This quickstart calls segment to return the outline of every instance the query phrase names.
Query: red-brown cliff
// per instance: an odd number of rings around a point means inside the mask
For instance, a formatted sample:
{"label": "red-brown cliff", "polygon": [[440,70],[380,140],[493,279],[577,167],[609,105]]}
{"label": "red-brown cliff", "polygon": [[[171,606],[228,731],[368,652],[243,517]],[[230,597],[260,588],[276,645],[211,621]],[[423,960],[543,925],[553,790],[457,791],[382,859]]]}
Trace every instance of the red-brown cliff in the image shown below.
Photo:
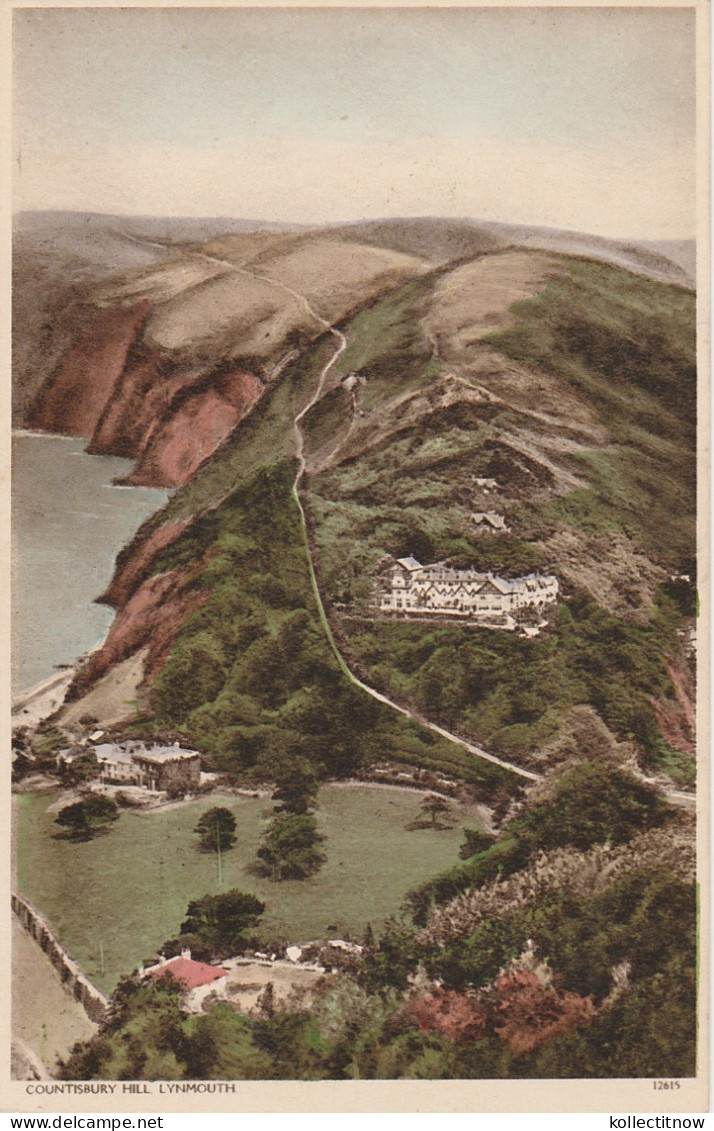
{"label": "red-brown cliff", "polygon": [[30,417],[30,427],[89,438],[89,453],[119,456],[139,461],[128,482],[135,485],[173,487],[182,485],[217,448],[252,407],[265,388],[257,376],[238,368],[210,370],[177,362],[145,345],[139,338],[151,305],[147,299],[133,306],[102,311],[87,324],[65,356],[50,384],[40,393]]}
{"label": "red-brown cliff", "polygon": [[[141,337],[153,305],[147,300],[128,306],[84,312],[73,342],[52,377],[39,394],[27,423],[41,430],[81,436],[90,439],[89,452],[133,458],[138,462],[129,482],[149,486],[179,487],[221,445],[262,394],[265,385],[257,376],[227,362],[208,368],[150,347]],[[182,535],[190,520],[185,518],[138,536],[120,555],[115,574],[103,600],[118,611],[104,644],[90,656],[75,678],[71,696],[77,698],[117,664],[148,648],[145,674],[149,680],[161,669],[184,622],[210,595],[191,586],[193,572],[180,569],[151,577],[152,566],[158,555]]]}
{"label": "red-brown cliff", "polygon": [[81,330],[75,342],[67,352],[48,384],[43,388],[30,411],[28,423],[31,428],[77,436],[91,436],[124,368],[128,352],[151,309],[150,301],[143,300],[134,305],[101,311]]}
{"label": "red-brown cliff", "polygon": [[73,697],[78,697],[114,666],[145,647],[149,650],[144,673],[149,679],[158,672],[167,659],[176,635],[188,617],[209,599],[209,591],[189,588],[193,573],[186,570],[178,570],[147,578],[119,611],[102,646],[91,654],[87,662],[81,669],[73,685]]}
{"label": "red-brown cliff", "polygon": [[675,699],[653,699],[653,706],[659,727],[667,740],[675,747],[688,753],[696,753],[696,743],[695,690],[693,676],[684,663],[667,660],[667,667],[675,692]]}
{"label": "red-brown cliff", "polygon": [[187,390],[188,395],[177,396],[168,413],[158,422],[148,438],[136,467],[126,482],[135,485],[170,487],[184,484],[196,470],[224,441],[233,429],[244,417],[262,393],[264,385],[252,374],[237,369],[224,375],[206,387],[204,382],[200,388]]}
{"label": "red-brown cliff", "polygon": [[157,354],[136,343],[129,352],[120,380],[114,386],[93,432],[88,450],[93,454],[116,455],[134,459],[141,452],[157,421],[169,408],[172,398],[182,385],[185,376],[172,373],[170,364],[163,363]]}
{"label": "red-brown cliff", "polygon": [[189,524],[189,519],[185,518],[156,528],[148,535],[138,535],[119,555],[115,572],[108,589],[101,600],[117,610],[122,608],[150,571],[152,563],[160,553],[177,540]]}

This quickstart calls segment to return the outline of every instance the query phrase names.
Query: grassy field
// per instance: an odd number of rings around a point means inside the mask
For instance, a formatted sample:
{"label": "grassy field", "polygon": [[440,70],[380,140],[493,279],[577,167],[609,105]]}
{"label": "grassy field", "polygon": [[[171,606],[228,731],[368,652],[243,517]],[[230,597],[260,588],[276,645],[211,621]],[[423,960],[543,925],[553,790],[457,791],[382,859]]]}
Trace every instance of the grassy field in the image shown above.
{"label": "grassy field", "polygon": [[[268,905],[258,931],[262,939],[300,942],[323,937],[361,936],[369,921],[379,934],[379,927],[398,907],[408,890],[457,863],[462,826],[477,826],[475,816],[455,807],[456,823],[450,830],[406,829],[419,811],[421,796],[417,793],[370,786],[325,786],[319,796],[318,824],[326,839],[327,864],[312,879],[275,884],[251,875],[247,868],[254,859],[270,801],[236,797],[207,799],[174,809],[150,813],[125,812],[107,833],[85,844],[55,838],[55,814],[46,812],[53,795],[29,793],[15,798],[18,842],[18,888],[47,918],[63,944],[101,990],[111,991],[120,976],[154,954],[164,941],[178,933],[188,902],[205,894],[235,888],[256,893]],[[223,885],[219,889],[216,857],[200,853],[192,831],[202,813],[217,803],[228,805],[236,815],[238,842],[223,858]]]}

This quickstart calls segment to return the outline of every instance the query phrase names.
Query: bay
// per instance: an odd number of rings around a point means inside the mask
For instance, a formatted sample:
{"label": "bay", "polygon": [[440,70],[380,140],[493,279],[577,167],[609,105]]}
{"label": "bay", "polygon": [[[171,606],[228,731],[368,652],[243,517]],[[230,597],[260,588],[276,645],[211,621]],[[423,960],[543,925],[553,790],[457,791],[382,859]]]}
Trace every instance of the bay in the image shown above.
{"label": "bay", "polygon": [[113,610],[94,603],[109,585],[118,551],[129,542],[142,522],[164,504],[170,495],[164,490],[113,486],[111,480],[128,475],[133,462],[126,459],[86,454],[84,439],[20,432],[12,437],[12,697],[52,677],[60,666],[73,664],[78,657],[94,648],[104,638],[113,618]]}

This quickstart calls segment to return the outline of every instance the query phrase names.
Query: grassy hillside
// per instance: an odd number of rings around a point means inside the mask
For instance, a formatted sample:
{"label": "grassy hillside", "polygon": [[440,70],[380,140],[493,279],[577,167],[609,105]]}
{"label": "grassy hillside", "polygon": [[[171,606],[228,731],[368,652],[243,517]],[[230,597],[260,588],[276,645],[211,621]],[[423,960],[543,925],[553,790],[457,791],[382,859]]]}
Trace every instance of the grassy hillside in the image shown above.
{"label": "grassy hillside", "polygon": [[[239,839],[223,861],[223,886],[256,892],[267,903],[259,938],[297,941],[385,925],[352,973],[323,986],[307,1011],[242,1018],[223,1007],[189,1019],[167,987],[121,987],[111,1026],[62,1070],[77,1080],[121,1071],[136,1078],[496,1078],[686,1076],[694,1071],[696,968],[695,835],[693,813],[679,811],[639,771],[655,770],[687,788],[694,784],[692,635],[695,624],[695,305],[691,292],[596,262],[510,248],[392,282],[339,324],[348,346],[328,373],[338,336],[327,332],[282,367],[255,408],[123,555],[125,592],[168,573],[196,599],[182,624],[169,596],[160,611],[173,644],[161,669],[141,691],[141,714],[128,729],[148,737],[173,731],[201,750],[208,768],[273,782],[293,759],[307,760],[320,778],[342,778],[385,758],[461,778],[494,809],[494,835],[479,832],[474,809],[456,814],[472,833],[458,852],[461,830],[409,829],[420,799],[364,786],[322,787],[317,821],[326,838],[324,868],[306,881],[258,881],[249,866],[269,815],[266,802],[230,797]],[[20,797],[21,890],[37,903],[87,970],[105,985],[178,930],[188,900],[219,889],[215,859],[197,851],[191,829],[212,798],[155,814],[124,813],[109,833],[82,844],[52,837],[53,819],[40,795]],[[375,572],[385,558],[409,555],[512,577],[538,570],[557,574],[561,595],[534,637],[472,625],[381,618],[372,605]],[[367,681],[416,713],[543,775],[524,796],[515,775],[473,755],[363,692],[348,676],[342,657]],[[316,299],[326,300],[307,245],[292,236],[265,241],[262,267],[281,262],[292,287],[305,267]],[[297,416],[310,401],[323,374],[324,394],[303,420],[305,530],[294,495]],[[407,251],[411,236],[398,225],[370,232],[374,240]],[[66,879],[80,873],[93,914],[88,923]],[[503,517],[503,531],[483,534],[474,515],[490,511]],[[240,261],[244,240],[229,236],[213,249]],[[414,921],[385,922],[406,899]],[[332,630],[328,632],[316,599],[311,562]],[[169,1035],[157,1052],[151,1038],[157,1028]],[[450,247],[453,234],[442,228],[435,241]]]}
{"label": "grassy hillside", "polygon": [[[658,729],[651,699],[674,695],[665,659],[681,655],[680,629],[694,609],[691,589],[665,581],[668,571],[693,573],[695,520],[694,457],[696,391],[693,295],[595,262],[567,260],[567,269],[537,295],[513,307],[515,326],[487,336],[481,349],[493,347],[533,372],[550,374],[596,414],[610,441],[593,448],[562,445],[558,463],[581,487],[552,489],[553,441],[547,430],[511,403],[436,403],[372,448],[312,476],[311,490],[322,573],[335,610],[353,615],[342,625],[356,657],[382,686],[418,705],[421,710],[517,758],[537,749],[556,732],[565,711],[575,703],[590,702],[621,736],[636,736],[650,764],[666,770],[682,783],[693,781],[693,759],[669,744]],[[509,575],[547,568],[560,572],[553,548],[563,531],[580,539],[585,559],[587,539],[616,536],[660,571],[650,607],[633,606],[621,616],[601,607],[586,589],[569,593],[550,633],[538,640],[518,640],[504,633],[381,622],[365,616],[373,570],[382,556],[413,554],[422,561],[443,560]],[[416,391],[439,370],[421,334],[412,286],[359,314],[346,328],[353,345],[340,364],[366,378],[365,406],[380,400],[386,414],[390,398]],[[505,510],[509,534],[480,537],[467,522],[470,508]],[[476,477],[497,478],[498,489],[480,497],[473,485]],[[508,443],[528,428],[530,460]]]}
{"label": "grassy hillside", "polygon": [[295,470],[289,462],[265,466],[214,510],[204,516],[154,562],[156,573],[190,564],[197,569],[194,585],[211,591],[207,602],[182,626],[169,659],[154,684],[150,700],[156,726],[178,727],[216,768],[271,779],[277,762],[286,755],[306,757],[324,775],[344,775],[371,761],[389,758],[458,775],[490,792],[511,779],[509,774],[477,758],[381,705],[353,685],[343,673],[322,628],[310,582],[305,545],[291,488]]}
{"label": "grassy hillside", "polygon": [[[18,841],[20,848],[19,890],[44,912],[67,948],[97,985],[111,993],[119,978],[177,934],[189,901],[208,893],[235,888],[257,893],[267,907],[258,929],[262,942],[297,942],[333,936],[361,938],[369,922],[377,931],[410,889],[456,863],[462,824],[475,825],[473,814],[455,805],[453,827],[409,829],[420,813],[420,793],[364,786],[327,787],[319,793],[318,828],[325,836],[326,863],[315,877],[274,884],[250,872],[270,808],[269,800],[240,797],[214,797],[152,815],[126,811],[107,834],[85,844],[55,838],[55,813],[47,813],[48,795],[25,795],[17,799]],[[237,843],[222,859],[223,887],[219,887],[215,856],[201,852],[193,830],[201,814],[217,803],[231,807],[237,822]],[[83,899],[77,902],[70,877],[82,875]],[[100,969],[100,942],[103,946],[104,970]]]}
{"label": "grassy hillside", "polygon": [[541,508],[544,517],[563,521],[580,529],[619,529],[641,542],[653,559],[673,569],[689,568],[693,561],[695,528],[696,365],[695,298],[691,292],[633,276],[601,263],[570,261],[567,274],[549,283],[540,295],[516,305],[517,325],[487,338],[500,351],[521,362],[555,375],[585,395],[596,408],[614,440],[614,450],[585,453],[575,457],[590,483],[589,488]]}
{"label": "grassy hillside", "polygon": [[[546,272],[535,294],[494,319],[504,328],[466,345],[448,336],[449,320],[431,318],[435,302],[465,302],[452,281],[467,278],[488,311],[490,275],[440,268],[371,302],[342,326],[349,344],[304,424],[309,475],[305,482],[318,577],[343,648],[373,685],[509,758],[528,762],[555,735],[570,706],[589,702],[620,737],[634,737],[646,762],[686,784],[693,780],[693,756],[661,731],[656,706],[681,711],[670,667],[687,663],[682,644],[694,608],[691,586],[669,576],[691,572],[694,553],[694,300],[691,293],[590,261],[534,259],[509,253],[494,269],[523,271],[515,290]],[[273,748],[298,748],[325,772],[346,772],[359,763],[386,756],[455,772],[493,787],[498,778],[458,750],[363,696],[347,683],[318,622],[291,485],[294,417],[307,402],[336,343],[327,333],[286,370],[246,420],[147,528],[203,514],[152,567],[155,572],[200,561],[194,584],[212,591],[209,601],[183,628],[147,705],[161,724],[179,725],[221,768],[266,773]],[[540,569],[559,573],[564,596],[547,633],[534,640],[468,627],[386,623],[368,614],[374,571],[381,558],[412,553],[424,562],[439,560],[513,576]],[[473,509],[504,513],[509,532],[495,536],[480,535],[469,518]],[[484,493],[476,479],[494,478],[498,485]],[[358,378],[351,392],[339,383],[349,374]],[[443,326],[438,344],[423,328]]]}

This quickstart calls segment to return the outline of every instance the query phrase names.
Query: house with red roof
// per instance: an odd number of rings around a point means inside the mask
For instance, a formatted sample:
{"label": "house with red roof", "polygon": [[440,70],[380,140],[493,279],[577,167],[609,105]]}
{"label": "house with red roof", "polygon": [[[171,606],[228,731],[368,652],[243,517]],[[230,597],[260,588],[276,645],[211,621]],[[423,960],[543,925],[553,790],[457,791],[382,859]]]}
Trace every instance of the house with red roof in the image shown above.
{"label": "house with red roof", "polygon": [[192,959],[190,950],[184,950],[181,954],[167,959],[161,958],[158,964],[142,969],[143,976],[158,979],[170,976],[174,978],[180,983],[185,996],[186,1005],[193,1011],[199,1009],[208,992],[223,991],[230,970],[223,967],[215,966]]}

